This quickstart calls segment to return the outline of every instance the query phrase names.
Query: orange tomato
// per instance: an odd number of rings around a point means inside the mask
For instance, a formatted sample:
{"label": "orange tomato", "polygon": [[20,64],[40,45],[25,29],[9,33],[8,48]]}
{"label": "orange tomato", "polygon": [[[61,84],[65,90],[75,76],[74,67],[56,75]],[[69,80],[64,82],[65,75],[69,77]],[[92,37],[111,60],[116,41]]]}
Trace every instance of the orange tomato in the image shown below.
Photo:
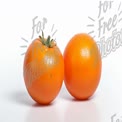
{"label": "orange tomato", "polygon": [[101,67],[102,63],[101,60],[101,56],[98,48],[97,45],[93,39],[89,35],[85,34],[77,34],[70,40],[65,49],[64,54],[64,79],[66,87],[70,94],[76,98],[77,99],[82,100],[87,99],[92,96],[96,89],[99,83],[101,74]]}
{"label": "orange tomato", "polygon": [[32,42],[27,51],[25,56],[24,63],[23,71],[25,84],[28,92],[33,99],[34,100],[37,102],[41,104],[48,104],[54,100],[59,92],[62,85],[62,82],[64,78],[64,62],[63,57],[59,49],[56,45],[54,40],[50,40],[50,35],[46,40],[43,36],[41,37],[36,39]]}

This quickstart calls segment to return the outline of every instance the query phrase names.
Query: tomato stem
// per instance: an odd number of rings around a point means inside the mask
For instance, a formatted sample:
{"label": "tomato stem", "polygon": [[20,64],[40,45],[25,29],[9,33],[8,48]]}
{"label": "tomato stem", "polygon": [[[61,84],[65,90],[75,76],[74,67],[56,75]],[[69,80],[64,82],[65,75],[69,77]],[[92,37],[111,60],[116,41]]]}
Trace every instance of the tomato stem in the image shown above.
{"label": "tomato stem", "polygon": [[44,37],[44,32],[42,30],[42,35],[38,37],[41,39],[42,44],[50,48],[54,48],[52,47],[56,46],[56,43],[54,39],[51,39],[50,34],[47,38],[46,40]]}

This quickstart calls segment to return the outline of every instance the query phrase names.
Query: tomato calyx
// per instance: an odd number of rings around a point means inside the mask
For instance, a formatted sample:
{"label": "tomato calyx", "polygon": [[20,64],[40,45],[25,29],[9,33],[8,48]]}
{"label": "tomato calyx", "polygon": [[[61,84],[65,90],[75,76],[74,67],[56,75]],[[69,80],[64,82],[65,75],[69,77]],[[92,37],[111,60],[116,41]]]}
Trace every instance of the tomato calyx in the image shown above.
{"label": "tomato calyx", "polygon": [[38,37],[41,39],[42,44],[50,48],[54,48],[52,47],[56,46],[56,42],[53,38],[52,40],[50,34],[47,38],[46,40],[44,37],[44,32],[42,30],[42,35]]}

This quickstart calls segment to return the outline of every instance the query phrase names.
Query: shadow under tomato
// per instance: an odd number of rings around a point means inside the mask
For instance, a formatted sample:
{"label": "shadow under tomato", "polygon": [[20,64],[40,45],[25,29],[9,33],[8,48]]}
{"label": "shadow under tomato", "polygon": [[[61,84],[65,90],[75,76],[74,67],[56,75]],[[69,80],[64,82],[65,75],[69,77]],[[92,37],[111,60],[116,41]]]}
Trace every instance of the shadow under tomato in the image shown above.
{"label": "shadow under tomato", "polygon": [[38,103],[35,103],[31,106],[34,107],[49,107],[53,105],[54,105],[55,102],[51,102],[53,103],[43,105]]}
{"label": "shadow under tomato", "polygon": [[8,96],[9,102],[11,99],[11,102],[16,103],[21,105],[30,106],[31,106],[35,103],[26,92],[22,91],[13,91],[9,93]]}
{"label": "shadow under tomato", "polygon": [[10,100],[8,101],[12,100],[10,101],[21,105],[29,106],[30,108],[30,106],[33,107],[44,107],[51,106],[55,103],[53,102],[49,104],[43,105],[36,102],[32,99],[26,91],[25,92],[23,91],[14,91],[16,92],[12,91],[14,92],[10,92],[7,98]]}
{"label": "shadow under tomato", "polygon": [[29,107],[31,108],[27,111],[25,121],[28,122],[60,122],[60,116],[58,114],[59,112],[56,105],[51,106],[53,105],[52,104],[47,106],[42,107],[41,108],[39,104],[34,104],[33,107]]}

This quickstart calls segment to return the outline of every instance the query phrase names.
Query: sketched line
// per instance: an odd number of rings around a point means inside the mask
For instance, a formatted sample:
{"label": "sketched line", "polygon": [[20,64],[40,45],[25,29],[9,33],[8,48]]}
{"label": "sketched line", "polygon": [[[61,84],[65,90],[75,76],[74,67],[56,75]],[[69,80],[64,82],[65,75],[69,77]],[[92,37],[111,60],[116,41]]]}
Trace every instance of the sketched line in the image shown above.
{"label": "sketched line", "polygon": [[53,40],[56,41],[56,38]]}
{"label": "sketched line", "polygon": [[95,21],[93,18],[89,17],[88,17],[90,20]]}
{"label": "sketched line", "polygon": [[93,31],[92,31],[87,34],[91,34],[95,32]]}
{"label": "sketched line", "polygon": [[23,48],[26,48],[28,46],[26,45],[24,45],[19,47]]}
{"label": "sketched line", "polygon": [[28,39],[27,41],[26,39],[22,37],[21,39],[28,43]]}
{"label": "sketched line", "polygon": [[52,32],[54,28],[54,24],[53,24],[51,29],[51,33]]}
{"label": "sketched line", "polygon": [[120,20],[119,18],[119,22],[122,21],[122,17]]}
{"label": "sketched line", "polygon": [[57,31],[56,29],[55,31],[52,35],[52,38],[54,36]]}
{"label": "sketched line", "polygon": [[118,12],[119,11],[121,6],[121,1],[118,8]]}
{"label": "sketched line", "polygon": [[122,11],[120,11],[119,16],[122,14]]}
{"label": "sketched line", "polygon": [[94,34],[93,38],[95,39],[96,36]]}
{"label": "sketched line", "polygon": [[25,52],[21,54],[22,56],[25,55],[26,52]]}
{"label": "sketched line", "polygon": [[89,25],[86,26],[88,27],[93,27],[95,25],[93,24]]}

